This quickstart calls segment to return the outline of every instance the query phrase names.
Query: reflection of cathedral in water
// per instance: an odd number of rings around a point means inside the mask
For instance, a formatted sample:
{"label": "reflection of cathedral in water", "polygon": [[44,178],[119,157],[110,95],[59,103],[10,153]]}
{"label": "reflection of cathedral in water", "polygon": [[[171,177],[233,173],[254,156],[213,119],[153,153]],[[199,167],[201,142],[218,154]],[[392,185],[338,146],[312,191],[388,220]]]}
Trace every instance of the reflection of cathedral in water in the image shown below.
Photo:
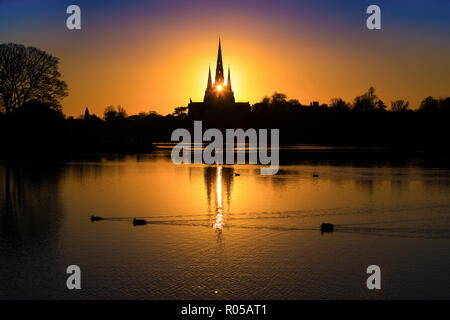
{"label": "reflection of cathedral in water", "polygon": [[215,218],[213,222],[213,227],[216,229],[222,229],[225,223],[224,216],[225,211],[229,214],[230,209],[232,185],[234,174],[234,169],[230,167],[217,166],[215,167],[206,167],[204,170],[204,176],[207,194],[209,211],[215,210]]}

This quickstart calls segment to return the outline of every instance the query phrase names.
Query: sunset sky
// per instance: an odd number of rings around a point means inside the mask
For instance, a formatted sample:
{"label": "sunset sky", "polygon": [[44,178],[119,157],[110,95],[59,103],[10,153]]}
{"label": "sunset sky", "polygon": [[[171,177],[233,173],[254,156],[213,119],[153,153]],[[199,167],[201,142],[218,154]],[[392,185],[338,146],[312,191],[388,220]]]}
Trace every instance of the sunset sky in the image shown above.
{"label": "sunset sky", "polygon": [[[380,98],[388,105],[395,99],[408,99],[414,109],[428,94],[437,97],[450,95],[450,0],[375,1],[283,0],[273,1],[257,0],[191,1],[129,1],[120,0],[99,1],[87,0],[65,1],[0,0],[0,43],[12,42],[38,47],[60,58],[60,71],[69,88],[69,96],[62,101],[65,114],[79,116],[87,106],[92,113],[101,114],[106,105],[121,105],[131,114],[153,110],[163,114],[171,113],[174,107],[187,105],[190,97],[194,101],[202,101],[206,85],[209,65],[214,73],[217,54],[218,37],[222,39],[223,62],[226,69],[230,64],[233,87],[237,101],[256,102],[278,90],[306,105],[314,99],[326,104],[335,96],[351,101],[371,86],[375,87]],[[72,32],[66,28],[66,7],[71,4],[80,5],[82,14],[82,30]],[[371,31],[366,28],[366,9],[371,3],[381,6],[382,30]]]}

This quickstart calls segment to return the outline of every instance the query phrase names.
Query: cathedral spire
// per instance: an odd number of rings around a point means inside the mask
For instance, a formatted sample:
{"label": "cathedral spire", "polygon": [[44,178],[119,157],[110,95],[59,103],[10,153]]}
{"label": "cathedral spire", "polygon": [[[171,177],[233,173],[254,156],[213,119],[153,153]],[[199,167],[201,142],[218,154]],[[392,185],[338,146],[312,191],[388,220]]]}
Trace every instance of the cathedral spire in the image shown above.
{"label": "cathedral spire", "polygon": [[207,85],[207,89],[212,89],[212,83],[211,72],[211,68],[209,67],[208,81]]}
{"label": "cathedral spire", "polygon": [[219,40],[219,44],[218,53],[216,70],[215,79],[215,86],[222,85],[223,85],[224,81],[223,65],[222,61],[221,44],[220,37]]}
{"label": "cathedral spire", "polygon": [[231,80],[230,68],[228,65],[228,70],[227,85],[228,89],[230,90],[232,89]]}
{"label": "cathedral spire", "polygon": [[213,105],[217,103],[224,104],[235,103],[234,94],[232,88],[231,73],[231,69],[229,65],[228,66],[227,84],[225,85],[224,69],[223,64],[222,57],[221,44],[221,40],[219,37],[219,41],[215,81],[212,80],[211,71],[211,66],[209,66],[207,87],[205,91],[204,99],[203,100],[205,104]]}

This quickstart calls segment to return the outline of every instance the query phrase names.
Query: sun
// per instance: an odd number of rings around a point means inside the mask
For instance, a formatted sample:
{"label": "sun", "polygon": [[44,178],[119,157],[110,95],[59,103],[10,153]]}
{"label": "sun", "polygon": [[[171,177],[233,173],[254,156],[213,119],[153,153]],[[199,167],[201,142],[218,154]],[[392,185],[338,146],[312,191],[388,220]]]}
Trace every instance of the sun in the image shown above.
{"label": "sun", "polygon": [[223,88],[222,85],[218,85],[217,88],[218,91],[222,91]]}

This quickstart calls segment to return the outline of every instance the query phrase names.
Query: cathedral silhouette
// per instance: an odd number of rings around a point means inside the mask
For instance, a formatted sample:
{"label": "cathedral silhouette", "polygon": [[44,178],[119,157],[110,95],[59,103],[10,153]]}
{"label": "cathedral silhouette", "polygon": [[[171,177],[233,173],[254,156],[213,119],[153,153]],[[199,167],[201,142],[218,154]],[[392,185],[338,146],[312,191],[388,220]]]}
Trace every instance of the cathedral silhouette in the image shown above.
{"label": "cathedral silhouette", "polygon": [[226,85],[225,82],[222,58],[221,42],[219,38],[218,54],[214,84],[212,81],[211,72],[211,68],[209,68],[207,87],[206,88],[203,102],[192,102],[192,99],[188,106],[188,114],[190,118],[202,120],[201,119],[213,118],[219,116],[237,116],[250,112],[250,104],[247,102],[236,102],[232,88],[230,67],[228,67],[228,75]]}

